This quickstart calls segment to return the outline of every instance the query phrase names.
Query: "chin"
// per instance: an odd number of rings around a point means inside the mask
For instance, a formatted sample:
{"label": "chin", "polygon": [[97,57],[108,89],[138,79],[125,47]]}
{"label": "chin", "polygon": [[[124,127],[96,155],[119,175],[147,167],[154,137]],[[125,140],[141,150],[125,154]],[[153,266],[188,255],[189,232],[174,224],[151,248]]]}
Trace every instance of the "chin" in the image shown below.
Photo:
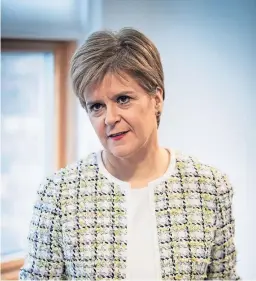
{"label": "chin", "polygon": [[118,158],[128,158],[132,156],[137,150],[136,147],[129,145],[122,145],[118,146],[110,147],[108,150],[112,155]]}

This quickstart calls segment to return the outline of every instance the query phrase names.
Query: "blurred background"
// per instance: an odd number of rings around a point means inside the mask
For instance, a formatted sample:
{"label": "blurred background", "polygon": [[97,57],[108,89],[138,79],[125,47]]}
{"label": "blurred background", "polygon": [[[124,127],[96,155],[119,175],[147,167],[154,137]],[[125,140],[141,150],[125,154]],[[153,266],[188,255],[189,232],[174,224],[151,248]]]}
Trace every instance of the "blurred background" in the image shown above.
{"label": "blurred background", "polygon": [[194,155],[203,161],[220,169],[228,174],[234,188],[234,215],[236,219],[236,244],[238,252],[238,271],[244,280],[256,280],[255,205],[256,196],[254,176],[256,172],[256,120],[255,61],[256,0],[36,0],[2,0],[1,9],[1,209],[1,259],[2,279],[16,280],[18,276],[18,269],[22,264],[26,252],[28,228],[37,189],[41,181],[58,169],[81,158],[101,147],[84,111],[80,106],[71,89],[68,75],[69,61],[74,51],[87,37],[93,31],[105,28],[117,30],[126,26],[138,28],[154,41],[160,52],[164,68],[166,92],[165,108],[159,131],[161,144]]}

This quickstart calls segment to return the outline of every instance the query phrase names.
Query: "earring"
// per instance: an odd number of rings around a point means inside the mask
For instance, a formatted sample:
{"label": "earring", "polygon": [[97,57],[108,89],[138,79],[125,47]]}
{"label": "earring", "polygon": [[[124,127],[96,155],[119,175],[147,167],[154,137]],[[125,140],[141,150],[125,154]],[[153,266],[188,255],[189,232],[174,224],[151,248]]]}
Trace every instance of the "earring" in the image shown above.
{"label": "earring", "polygon": [[159,110],[156,114],[157,118],[158,117],[162,114],[161,113]]}

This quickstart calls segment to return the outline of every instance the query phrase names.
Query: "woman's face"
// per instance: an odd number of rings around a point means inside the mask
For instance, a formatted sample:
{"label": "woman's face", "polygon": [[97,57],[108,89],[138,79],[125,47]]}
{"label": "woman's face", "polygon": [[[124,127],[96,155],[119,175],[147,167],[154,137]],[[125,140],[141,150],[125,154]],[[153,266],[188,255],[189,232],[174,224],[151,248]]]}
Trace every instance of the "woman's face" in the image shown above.
{"label": "woman's face", "polygon": [[161,89],[157,89],[156,94],[151,96],[132,78],[126,74],[124,78],[111,74],[107,74],[100,85],[85,93],[85,97],[86,105],[90,120],[95,131],[105,149],[116,157],[128,157],[139,151],[139,149],[157,139],[157,130],[156,113],[162,110],[162,93]]}

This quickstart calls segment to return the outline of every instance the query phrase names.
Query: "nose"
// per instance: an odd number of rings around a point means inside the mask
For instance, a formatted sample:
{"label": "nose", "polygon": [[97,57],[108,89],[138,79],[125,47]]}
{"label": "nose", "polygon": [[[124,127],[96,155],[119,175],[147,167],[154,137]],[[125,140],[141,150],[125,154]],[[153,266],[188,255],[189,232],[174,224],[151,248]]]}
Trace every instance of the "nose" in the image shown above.
{"label": "nose", "polygon": [[120,114],[119,116],[118,111],[115,107],[111,106],[112,107],[107,107],[106,111],[105,120],[105,124],[111,126],[115,125],[116,123],[120,121]]}

